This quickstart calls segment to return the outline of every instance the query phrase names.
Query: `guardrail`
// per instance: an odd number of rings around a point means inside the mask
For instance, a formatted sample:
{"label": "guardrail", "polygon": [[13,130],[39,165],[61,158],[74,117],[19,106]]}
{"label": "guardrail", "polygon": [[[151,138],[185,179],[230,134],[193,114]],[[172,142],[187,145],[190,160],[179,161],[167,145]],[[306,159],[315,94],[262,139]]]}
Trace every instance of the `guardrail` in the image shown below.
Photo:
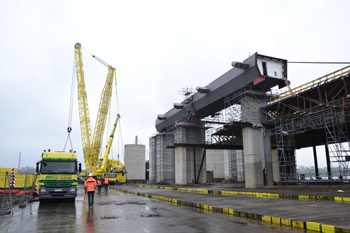
{"label": "guardrail", "polygon": [[310,173],[302,174],[297,173],[298,180],[299,182],[303,181],[312,182],[312,181],[316,183],[317,185],[317,182],[330,182],[345,183],[349,183],[350,176],[341,176],[340,177],[339,172],[333,172],[329,174],[327,173],[319,173],[317,177],[316,174],[312,172],[308,172]]}
{"label": "guardrail", "polygon": [[345,67],[327,75],[321,77],[312,81],[306,83],[302,85],[287,91],[275,96],[270,98],[270,101],[266,105],[270,105],[276,102],[280,101],[289,97],[294,96],[302,92],[312,88],[336,79],[350,73],[350,65]]}

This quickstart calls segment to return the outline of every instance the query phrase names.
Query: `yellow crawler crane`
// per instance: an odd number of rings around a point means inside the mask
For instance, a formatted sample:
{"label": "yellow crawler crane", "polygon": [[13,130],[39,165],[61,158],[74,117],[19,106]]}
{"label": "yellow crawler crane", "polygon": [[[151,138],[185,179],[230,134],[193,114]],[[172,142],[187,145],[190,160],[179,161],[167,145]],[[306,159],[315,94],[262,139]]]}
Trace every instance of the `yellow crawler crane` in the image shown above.
{"label": "yellow crawler crane", "polygon": [[113,142],[114,136],[115,131],[119,120],[120,119],[120,115],[118,114],[110,136],[109,139],[105,153],[104,157],[100,159],[99,163],[96,170],[97,174],[103,174],[103,175],[108,177],[109,178],[109,182],[113,184],[117,183],[121,184],[126,183],[125,169],[125,165],[121,163],[118,159],[108,159],[109,153],[110,155],[110,150]]}
{"label": "yellow crawler crane", "polygon": [[[85,167],[87,173],[91,173],[95,176],[102,176],[107,173],[117,164],[121,164],[124,169],[126,167],[118,160],[114,160],[108,159],[109,152],[113,139],[109,144],[104,157],[105,158],[99,159],[102,144],[103,136],[110,104],[112,93],[113,78],[116,79],[115,69],[97,57],[92,55],[94,58],[103,64],[108,67],[108,72],[104,87],[102,91],[95,127],[93,138],[91,136],[90,120],[87,96],[85,83],[82,53],[82,47],[80,43],[75,43],[75,61],[77,81],[78,97],[78,101],[80,122],[82,145],[83,150]],[[118,113],[116,121],[115,127],[120,117]],[[126,181],[119,180],[120,183]],[[114,127],[113,136],[115,129]]]}

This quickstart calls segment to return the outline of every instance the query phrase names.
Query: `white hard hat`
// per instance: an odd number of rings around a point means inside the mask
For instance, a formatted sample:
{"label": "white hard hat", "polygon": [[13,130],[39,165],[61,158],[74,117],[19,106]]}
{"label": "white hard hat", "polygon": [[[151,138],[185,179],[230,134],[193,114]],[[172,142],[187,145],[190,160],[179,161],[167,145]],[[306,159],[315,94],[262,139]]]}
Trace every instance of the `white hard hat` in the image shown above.
{"label": "white hard hat", "polygon": [[89,175],[91,178],[93,176],[91,172]]}

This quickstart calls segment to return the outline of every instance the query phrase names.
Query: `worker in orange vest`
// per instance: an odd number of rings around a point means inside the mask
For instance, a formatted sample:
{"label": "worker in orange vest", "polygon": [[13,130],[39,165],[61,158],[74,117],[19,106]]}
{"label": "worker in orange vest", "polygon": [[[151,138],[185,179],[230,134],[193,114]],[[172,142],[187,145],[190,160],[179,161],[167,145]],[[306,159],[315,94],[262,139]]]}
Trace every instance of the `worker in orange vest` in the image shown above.
{"label": "worker in orange vest", "polygon": [[105,188],[105,192],[107,195],[108,191],[109,180],[106,174],[105,177],[104,182]]}
{"label": "worker in orange vest", "polygon": [[102,194],[101,193],[102,184],[101,177],[98,176],[97,182],[98,188],[98,194]]}
{"label": "worker in orange vest", "polygon": [[93,208],[94,200],[94,192],[97,185],[96,181],[95,180],[92,176],[92,172],[91,174],[90,172],[89,177],[86,181],[85,187],[86,187],[88,195],[89,208]]}
{"label": "worker in orange vest", "polygon": [[87,189],[85,185],[86,185],[87,176],[86,178],[85,176],[84,183],[85,195],[87,193]]}

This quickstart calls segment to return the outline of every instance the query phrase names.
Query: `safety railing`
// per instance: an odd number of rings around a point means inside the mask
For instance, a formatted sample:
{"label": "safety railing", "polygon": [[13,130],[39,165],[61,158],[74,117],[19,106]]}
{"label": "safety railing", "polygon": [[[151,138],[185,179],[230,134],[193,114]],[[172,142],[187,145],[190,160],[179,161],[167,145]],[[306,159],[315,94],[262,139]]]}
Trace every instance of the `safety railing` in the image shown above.
{"label": "safety railing", "polygon": [[313,172],[307,172],[309,173],[300,174],[298,173],[297,175],[299,183],[301,183],[304,181],[310,183],[310,182],[314,182],[315,184],[319,183],[330,182],[335,183],[333,182],[340,183],[349,183],[350,176],[344,176],[339,174],[339,172],[324,173],[318,173],[317,177],[316,174]]}
{"label": "safety railing", "polygon": [[294,96],[302,92],[328,82],[334,80],[343,76],[350,73],[350,65],[345,67],[327,75],[321,77],[312,81],[306,83],[302,85],[287,91],[275,96],[271,97],[269,103],[268,101],[267,105],[270,105],[276,102],[280,101],[289,97]]}

